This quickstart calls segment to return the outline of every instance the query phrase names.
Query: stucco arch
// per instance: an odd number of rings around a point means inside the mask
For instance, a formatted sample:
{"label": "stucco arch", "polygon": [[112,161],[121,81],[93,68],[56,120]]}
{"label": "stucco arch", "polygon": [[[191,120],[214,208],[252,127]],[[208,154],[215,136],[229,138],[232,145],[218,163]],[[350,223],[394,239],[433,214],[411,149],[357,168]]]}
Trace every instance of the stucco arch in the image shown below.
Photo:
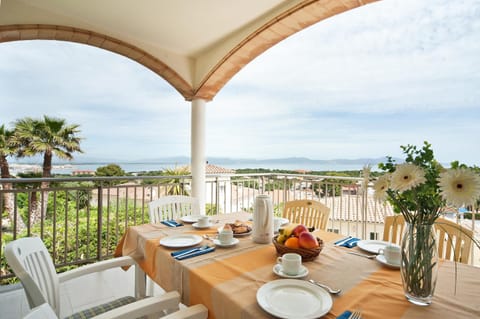
{"label": "stucco arch", "polygon": [[246,37],[218,62],[207,75],[195,91],[196,97],[211,100],[228,81],[247,64],[271,47],[292,35],[314,24],[333,16],[372,2],[382,1],[380,0],[330,0],[324,1],[314,0],[312,1],[303,2],[280,15],[272,19]]}
{"label": "stucco arch", "polygon": [[192,78],[196,78],[196,84],[192,84],[184,78],[172,67],[154,55],[134,45],[110,36],[91,30],[59,25],[39,24],[13,24],[0,26],[0,42],[41,39],[46,40],[58,40],[75,42],[98,47],[122,55],[135,61],[151,70],[163,78],[169,83],[188,101],[198,98],[210,101],[236,73],[240,71],[243,67],[268,49],[291,35],[332,16],[339,14],[377,0],[312,0],[300,2],[282,13],[263,19],[264,22],[247,28],[225,39],[222,43],[208,49],[191,58],[194,66]]}
{"label": "stucco arch", "polygon": [[56,40],[74,42],[93,46],[113,52],[122,55],[139,63],[162,77],[176,89],[180,94],[186,98],[193,95],[193,91],[190,85],[168,66],[158,59],[144,51],[134,46],[117,39],[96,32],[69,27],[50,25],[11,25],[9,26],[0,26],[0,42],[28,40]]}

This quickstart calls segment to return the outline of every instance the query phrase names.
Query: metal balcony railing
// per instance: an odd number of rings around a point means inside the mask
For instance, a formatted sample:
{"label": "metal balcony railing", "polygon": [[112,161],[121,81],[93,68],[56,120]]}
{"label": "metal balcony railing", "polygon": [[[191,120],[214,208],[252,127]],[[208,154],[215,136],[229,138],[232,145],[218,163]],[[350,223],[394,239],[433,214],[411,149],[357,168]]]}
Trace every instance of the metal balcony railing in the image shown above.
{"label": "metal balcony railing", "polygon": [[[0,283],[6,284],[14,277],[7,265],[4,256],[4,247],[7,242],[26,236],[38,236],[45,242],[59,271],[82,264],[89,263],[112,257],[118,242],[128,226],[149,223],[147,203],[157,198],[175,193],[189,194],[192,176],[126,176],[118,177],[27,178],[15,179],[0,179],[0,208],[4,208],[0,224]],[[211,215],[241,211],[252,211],[255,198],[258,194],[268,194],[272,198],[275,214],[281,216],[284,202],[297,199],[314,199],[320,201],[330,208],[331,212],[327,228],[332,231],[365,239],[381,239],[383,232],[383,220],[385,216],[392,215],[392,207],[377,204],[373,201],[370,188],[361,189],[362,178],[290,174],[221,174],[217,175],[207,175],[205,197],[207,215]],[[475,230],[476,220],[464,222]]]}

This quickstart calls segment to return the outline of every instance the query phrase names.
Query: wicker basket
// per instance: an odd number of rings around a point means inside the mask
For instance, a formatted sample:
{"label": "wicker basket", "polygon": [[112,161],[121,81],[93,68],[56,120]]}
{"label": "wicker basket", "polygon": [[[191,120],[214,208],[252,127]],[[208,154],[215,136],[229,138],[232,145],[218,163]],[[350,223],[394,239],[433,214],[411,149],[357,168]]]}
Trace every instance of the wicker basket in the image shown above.
{"label": "wicker basket", "polygon": [[317,237],[317,240],[319,244],[319,246],[315,248],[310,249],[302,248],[291,248],[287,247],[284,245],[277,242],[277,239],[278,235],[274,237],[273,238],[273,243],[277,251],[278,255],[283,256],[283,254],[288,253],[296,253],[300,255],[301,255],[302,259],[303,262],[307,261],[311,261],[315,259],[320,253],[323,248],[324,245],[323,240]]}

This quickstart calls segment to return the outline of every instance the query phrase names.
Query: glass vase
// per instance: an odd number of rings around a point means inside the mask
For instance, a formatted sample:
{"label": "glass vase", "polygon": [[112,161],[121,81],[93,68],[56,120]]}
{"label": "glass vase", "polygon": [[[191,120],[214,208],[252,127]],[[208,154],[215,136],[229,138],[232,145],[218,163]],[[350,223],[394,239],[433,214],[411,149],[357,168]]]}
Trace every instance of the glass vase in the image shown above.
{"label": "glass vase", "polygon": [[402,241],[402,257],[400,269],[405,296],[411,303],[421,306],[427,306],[431,304],[436,284],[438,265],[438,257],[434,226],[431,224],[412,224],[406,223],[405,231]]}

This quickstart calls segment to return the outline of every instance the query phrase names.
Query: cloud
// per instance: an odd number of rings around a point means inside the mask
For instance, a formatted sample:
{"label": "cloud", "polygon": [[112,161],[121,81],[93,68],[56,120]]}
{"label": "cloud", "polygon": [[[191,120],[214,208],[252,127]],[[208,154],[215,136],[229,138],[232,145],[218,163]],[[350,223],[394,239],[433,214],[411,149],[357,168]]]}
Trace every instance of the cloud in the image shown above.
{"label": "cloud", "polygon": [[[456,159],[478,165],[480,151],[476,149],[480,128],[477,124],[480,113],[480,62],[480,2],[473,0],[446,1],[382,0],[330,18],[292,36],[261,55],[242,69],[207,106],[207,156],[258,158],[301,156],[318,159],[401,156],[400,145],[412,144],[421,145],[425,139],[432,143],[439,159],[446,162]],[[1,44],[0,49],[0,84],[1,124],[26,116],[55,115],[81,125],[84,150],[92,157],[117,158],[121,160],[190,154],[190,105],[165,81],[142,66],[121,56],[92,47],[57,41],[22,41]]]}

